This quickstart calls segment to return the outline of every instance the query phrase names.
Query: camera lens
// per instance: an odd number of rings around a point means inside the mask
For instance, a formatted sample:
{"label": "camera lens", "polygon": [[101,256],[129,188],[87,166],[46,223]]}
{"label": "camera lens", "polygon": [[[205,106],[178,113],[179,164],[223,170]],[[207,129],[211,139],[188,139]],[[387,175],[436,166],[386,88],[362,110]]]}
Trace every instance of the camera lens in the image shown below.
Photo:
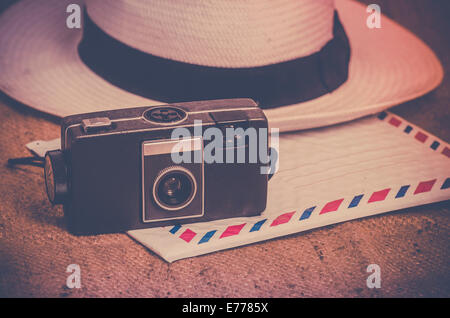
{"label": "camera lens", "polygon": [[180,196],[180,192],[182,191],[182,183],[179,178],[177,178],[173,176],[172,176],[163,182],[162,187],[162,192],[168,197],[172,198],[176,198]]}
{"label": "camera lens", "polygon": [[190,171],[182,167],[171,167],[164,170],[156,178],[153,190],[154,201],[162,208],[166,210],[172,211],[181,209],[187,206],[194,198],[197,186],[196,185],[195,179]]}

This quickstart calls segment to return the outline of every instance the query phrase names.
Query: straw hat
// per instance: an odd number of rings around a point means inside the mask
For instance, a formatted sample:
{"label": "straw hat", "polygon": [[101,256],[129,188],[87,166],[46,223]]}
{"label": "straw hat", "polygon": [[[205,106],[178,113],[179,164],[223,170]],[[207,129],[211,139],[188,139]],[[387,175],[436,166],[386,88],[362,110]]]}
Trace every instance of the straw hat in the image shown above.
{"label": "straw hat", "polygon": [[[44,1],[22,0],[3,13],[0,18],[0,89],[17,100],[41,111],[60,116],[111,109],[159,104],[180,101],[218,98],[251,97],[258,101],[268,117],[270,125],[285,131],[317,127],[346,121],[377,112],[396,104],[415,98],[428,92],[437,86],[443,78],[443,70],[435,54],[417,37],[385,16],[381,16],[381,29],[369,29],[366,23],[368,15],[365,5],[349,0],[324,0],[182,1],[102,0],[70,1],[52,0]],[[67,6],[72,2],[86,6],[82,29],[71,29],[66,26]]]}

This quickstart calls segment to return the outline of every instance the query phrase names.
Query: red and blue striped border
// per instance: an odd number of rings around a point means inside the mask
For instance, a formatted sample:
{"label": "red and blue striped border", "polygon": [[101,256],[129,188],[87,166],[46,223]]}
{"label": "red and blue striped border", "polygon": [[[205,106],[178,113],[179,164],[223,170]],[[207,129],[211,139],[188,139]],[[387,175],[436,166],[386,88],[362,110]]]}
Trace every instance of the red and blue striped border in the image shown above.
{"label": "red and blue striped border", "polygon": [[[255,232],[260,231],[262,226],[270,223],[269,227],[276,227],[290,222],[308,220],[315,211],[320,215],[328,213],[336,212],[343,209],[342,205],[344,198],[339,199],[328,202],[319,208],[315,206],[305,209],[296,221],[293,217],[296,211],[292,211],[281,214],[273,218],[264,218],[252,224],[248,232]],[[176,235],[189,244],[197,235],[202,235],[197,244],[203,244],[208,242],[214,237],[221,239],[232,236],[239,235],[243,228],[249,223],[241,223],[229,226],[223,230],[212,230],[202,234],[197,233],[189,228],[184,228],[180,225],[173,226],[169,231],[171,234]],[[429,192],[436,186],[437,179],[421,181],[411,190],[411,185],[404,185],[396,190],[394,199],[404,198],[407,194],[416,195]],[[365,204],[372,204],[376,202],[386,201],[387,195],[395,190],[392,188],[386,188],[369,193],[368,200]],[[351,209],[363,204],[361,202],[365,194],[358,194],[353,197],[348,206],[344,209]],[[440,186],[440,190],[445,190],[450,188],[450,178],[447,178]]]}
{"label": "red and blue striped border", "polygon": [[434,151],[438,152],[445,156],[450,158],[450,147],[440,140],[426,132],[417,127],[413,127],[411,124],[400,118],[390,113],[386,112],[381,112],[378,116],[379,119],[386,122],[394,127],[402,129],[404,133],[413,137],[417,141],[423,144],[427,142],[429,143],[429,147]]}

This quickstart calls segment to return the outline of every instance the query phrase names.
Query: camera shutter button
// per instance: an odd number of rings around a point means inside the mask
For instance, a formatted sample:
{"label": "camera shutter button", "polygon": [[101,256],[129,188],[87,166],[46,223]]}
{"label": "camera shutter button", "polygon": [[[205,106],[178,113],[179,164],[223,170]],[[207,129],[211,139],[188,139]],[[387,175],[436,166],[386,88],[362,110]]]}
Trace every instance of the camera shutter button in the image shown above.
{"label": "camera shutter button", "polygon": [[94,118],[91,118],[82,120],[82,124],[81,124],[85,132],[88,133],[98,130],[110,128],[112,124],[111,120],[107,117],[98,117]]}

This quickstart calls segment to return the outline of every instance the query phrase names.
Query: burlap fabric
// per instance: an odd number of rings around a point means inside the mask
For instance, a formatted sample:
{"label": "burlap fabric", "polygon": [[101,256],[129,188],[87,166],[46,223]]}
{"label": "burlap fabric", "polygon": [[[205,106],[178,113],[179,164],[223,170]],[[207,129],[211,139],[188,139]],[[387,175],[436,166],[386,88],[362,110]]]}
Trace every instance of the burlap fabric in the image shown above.
{"label": "burlap fabric", "polygon": [[[45,194],[41,169],[34,167],[6,167],[7,158],[29,155],[23,145],[37,139],[48,140],[59,136],[58,120],[42,114],[1,95],[0,104],[0,296],[7,297],[23,296],[56,297],[106,297],[137,296],[160,297],[271,297],[338,296],[361,297],[427,296],[450,297],[450,228],[449,219],[450,205],[448,201],[349,222],[258,244],[179,261],[169,264],[124,234],[107,235],[91,237],[75,237],[66,232],[62,217],[62,209],[49,204]],[[378,1],[384,12],[415,32],[433,48],[443,62],[446,73],[450,73],[449,49],[450,44],[448,32],[450,24],[446,17],[450,9],[446,1],[429,1],[427,10],[420,9],[424,4],[418,1]],[[450,141],[450,113],[448,105],[450,80],[446,77],[442,86],[433,93],[392,110],[398,114],[445,140]],[[81,268],[81,289],[66,288],[66,269],[69,264],[78,264]],[[370,289],[366,287],[367,266],[374,263],[381,267],[381,289]]]}

